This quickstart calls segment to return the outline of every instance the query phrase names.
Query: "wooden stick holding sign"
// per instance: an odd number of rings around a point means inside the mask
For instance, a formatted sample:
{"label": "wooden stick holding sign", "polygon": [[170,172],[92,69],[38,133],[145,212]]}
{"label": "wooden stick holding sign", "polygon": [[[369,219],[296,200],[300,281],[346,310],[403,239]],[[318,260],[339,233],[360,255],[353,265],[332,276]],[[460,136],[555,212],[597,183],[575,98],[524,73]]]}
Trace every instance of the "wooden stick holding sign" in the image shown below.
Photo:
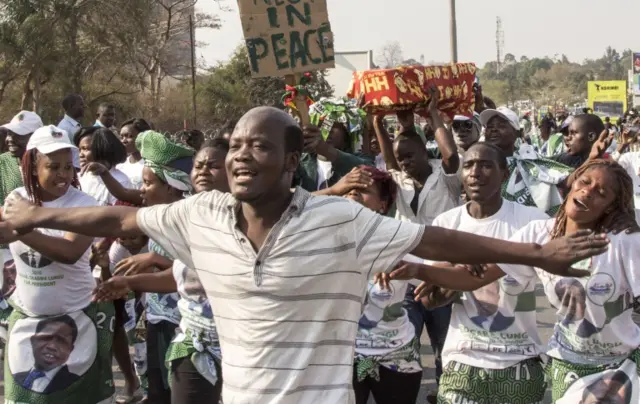
{"label": "wooden stick holding sign", "polygon": [[[296,113],[300,119],[300,125],[303,127],[310,125],[309,108],[307,101],[307,96],[299,92],[298,91],[293,101],[295,105]],[[293,87],[297,86],[300,81],[301,74],[289,74],[285,76],[285,84],[289,86]]]}
{"label": "wooden stick holding sign", "polygon": [[[252,76],[257,77],[273,76],[284,77],[287,85],[294,87],[299,83],[300,73],[335,67],[333,44],[333,36],[329,22],[326,0],[238,0],[240,13]],[[295,104],[301,118],[303,127],[309,123],[308,108],[305,95],[300,93],[296,95]]]}

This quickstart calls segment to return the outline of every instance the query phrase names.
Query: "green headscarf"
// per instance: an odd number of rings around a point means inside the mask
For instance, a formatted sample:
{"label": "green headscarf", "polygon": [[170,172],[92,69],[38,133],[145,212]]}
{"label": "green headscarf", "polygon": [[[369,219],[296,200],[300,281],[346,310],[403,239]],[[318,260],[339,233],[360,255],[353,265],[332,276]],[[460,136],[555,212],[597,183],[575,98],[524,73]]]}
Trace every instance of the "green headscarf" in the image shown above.
{"label": "green headscarf", "polygon": [[342,97],[340,98],[323,98],[310,106],[309,110],[310,120],[313,125],[319,126],[324,140],[328,138],[334,123],[340,123],[344,125],[348,132],[354,151],[357,149],[362,138],[365,128],[366,113],[357,106],[357,100]]}
{"label": "green headscarf", "polygon": [[136,146],[145,162],[145,166],[149,167],[154,173],[159,178],[171,186],[177,189],[185,192],[189,192],[193,189],[190,178],[190,173],[178,169],[170,166],[171,163],[181,159],[192,158],[194,154],[193,150],[189,148],[173,142],[168,139],[160,133],[153,131],[147,131],[138,135],[136,139]]}

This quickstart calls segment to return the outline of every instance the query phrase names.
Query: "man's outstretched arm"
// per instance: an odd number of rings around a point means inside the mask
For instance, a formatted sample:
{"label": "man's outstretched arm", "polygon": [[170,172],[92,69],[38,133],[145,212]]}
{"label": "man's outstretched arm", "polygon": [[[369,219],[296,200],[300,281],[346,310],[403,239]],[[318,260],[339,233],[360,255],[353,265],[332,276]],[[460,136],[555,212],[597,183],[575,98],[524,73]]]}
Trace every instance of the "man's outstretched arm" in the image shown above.
{"label": "man's outstretched arm", "polygon": [[478,264],[493,263],[518,264],[541,268],[550,273],[565,276],[585,276],[585,272],[570,268],[572,264],[586,258],[601,254],[607,250],[608,242],[606,235],[596,234],[590,231],[581,231],[565,237],[555,239],[543,245],[532,243],[522,243],[506,241],[438,227],[426,226],[421,240],[411,254],[433,261],[442,261],[463,264]]}
{"label": "man's outstretched arm", "polygon": [[14,194],[6,201],[2,219],[16,232],[20,234],[25,234],[36,228],[46,228],[60,230],[95,237],[110,237],[135,236],[143,233],[137,223],[136,219],[138,208],[121,206],[113,207],[60,208],[46,208],[32,205],[26,200]]}

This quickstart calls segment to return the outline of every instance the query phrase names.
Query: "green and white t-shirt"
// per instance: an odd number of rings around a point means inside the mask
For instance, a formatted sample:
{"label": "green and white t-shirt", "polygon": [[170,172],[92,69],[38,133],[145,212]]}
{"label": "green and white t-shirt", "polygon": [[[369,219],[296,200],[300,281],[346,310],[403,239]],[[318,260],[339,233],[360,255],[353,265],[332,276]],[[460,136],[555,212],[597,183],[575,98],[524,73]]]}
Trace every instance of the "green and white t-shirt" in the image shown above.
{"label": "green and white t-shirt", "polygon": [[[451,360],[475,367],[493,369],[503,369],[539,354],[541,344],[536,325],[536,316],[535,279],[521,282],[508,275],[501,279],[475,291],[463,293],[462,298],[453,305],[450,324],[442,355],[444,366]],[[506,240],[527,224],[533,220],[546,219],[547,215],[539,209],[521,205],[504,199],[502,206],[498,212],[489,218],[475,219],[468,214],[468,203],[437,216],[432,225],[451,229]]]}
{"label": "green and white t-shirt", "polygon": [[[11,297],[22,311],[31,316],[51,316],[69,313],[85,309],[91,302],[91,298],[95,283],[89,264],[90,248],[88,248],[79,260],[73,264],[63,264],[52,260],[20,241],[10,243],[10,248],[16,267],[16,290]],[[69,187],[67,193],[61,197],[51,202],[43,202],[43,206],[49,208],[68,208],[97,206],[96,200],[87,194],[73,187]],[[63,237],[65,231],[46,229],[36,229],[43,234],[55,237]],[[25,188],[18,188],[14,192],[24,198],[28,198]]]}
{"label": "green and white t-shirt", "polygon": [[[389,285],[390,290],[384,289],[379,285],[370,280],[366,292],[363,310],[358,323],[358,331],[356,337],[356,356],[377,357],[381,365],[399,372],[410,373],[423,371],[418,360],[406,360],[411,357],[410,352],[412,348],[410,345],[415,337],[415,328],[409,320],[407,313],[403,306],[404,297],[409,283],[419,285],[420,281],[391,281]],[[408,262],[422,263],[425,261],[412,255],[408,255],[403,259]],[[389,355],[404,349],[408,352],[402,355]]]}
{"label": "green and white t-shirt", "polygon": [[[626,234],[622,233],[617,235],[609,234],[610,244],[608,251],[587,261],[592,276],[581,278],[571,278],[552,275],[539,268],[517,265],[499,264],[503,271],[522,283],[534,282],[537,277],[543,284],[545,293],[551,305],[557,309],[558,321],[548,345],[548,355],[576,364],[599,365],[615,363],[626,359],[630,353],[640,345],[640,328],[632,322],[632,311],[634,299],[640,296],[640,234]],[[549,235],[554,223],[552,219],[545,221],[535,221],[523,228],[512,237],[511,241],[543,244],[549,241]]]}

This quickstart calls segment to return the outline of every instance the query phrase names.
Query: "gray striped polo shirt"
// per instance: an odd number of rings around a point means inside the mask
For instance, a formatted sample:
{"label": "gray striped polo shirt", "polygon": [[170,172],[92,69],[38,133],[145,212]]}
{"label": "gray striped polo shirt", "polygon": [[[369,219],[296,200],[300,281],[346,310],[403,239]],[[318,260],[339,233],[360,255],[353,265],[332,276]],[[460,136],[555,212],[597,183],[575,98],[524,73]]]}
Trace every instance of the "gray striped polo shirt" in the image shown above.
{"label": "gray striped polo shirt", "polygon": [[225,403],[259,403],[284,404],[325,403],[338,404],[355,402],[351,386],[355,338],[367,281],[375,272],[388,271],[418,244],[424,231],[423,226],[387,218],[344,198],[314,196],[297,187],[289,207],[272,229],[257,253],[237,226],[238,203],[231,195],[214,191],[203,193],[173,204],[140,209],[137,220],[141,229],[171,254],[196,270],[211,303],[222,349],[223,399]]}

